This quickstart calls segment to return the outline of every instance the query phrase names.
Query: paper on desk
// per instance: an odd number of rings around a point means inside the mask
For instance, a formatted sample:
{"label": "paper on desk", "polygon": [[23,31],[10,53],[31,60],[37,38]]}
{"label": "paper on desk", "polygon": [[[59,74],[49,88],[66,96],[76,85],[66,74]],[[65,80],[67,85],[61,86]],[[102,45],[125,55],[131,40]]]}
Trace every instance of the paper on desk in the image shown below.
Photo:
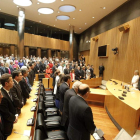
{"label": "paper on desk", "polygon": [[24,130],[24,131],[23,135],[26,136],[28,136],[29,138],[30,134],[30,130]]}

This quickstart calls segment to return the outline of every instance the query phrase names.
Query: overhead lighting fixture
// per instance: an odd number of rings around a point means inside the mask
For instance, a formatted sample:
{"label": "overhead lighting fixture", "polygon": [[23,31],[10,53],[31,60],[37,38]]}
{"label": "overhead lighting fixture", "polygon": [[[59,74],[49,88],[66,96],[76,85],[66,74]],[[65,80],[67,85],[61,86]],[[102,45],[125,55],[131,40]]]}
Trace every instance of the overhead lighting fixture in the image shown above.
{"label": "overhead lighting fixture", "polygon": [[55,25],[54,24],[54,26],[55,26]]}
{"label": "overhead lighting fixture", "polygon": [[18,5],[17,7],[19,7]]}
{"label": "overhead lighting fixture", "polygon": [[75,19],[74,17],[73,19]]}
{"label": "overhead lighting fixture", "polygon": [[94,17],[93,17],[91,18],[96,18]]}
{"label": "overhead lighting fixture", "polygon": [[87,24],[86,22],[85,25]]}
{"label": "overhead lighting fixture", "polygon": [[39,2],[36,4],[41,4]]}
{"label": "overhead lighting fixture", "polygon": [[60,1],[65,1],[63,0],[62,0]]}
{"label": "overhead lighting fixture", "polygon": [[30,0],[13,0],[13,1],[16,5],[23,6],[28,6],[32,5],[32,1]]}
{"label": "overhead lighting fixture", "polygon": [[39,8],[38,11],[39,13],[44,14],[51,14],[55,11],[53,9],[49,8]]}
{"label": "overhead lighting fixture", "polygon": [[62,16],[57,16],[57,19],[60,20],[69,20],[71,18],[69,16],[61,15]]}
{"label": "overhead lighting fixture", "polygon": [[52,3],[56,1],[57,0],[38,0],[39,2],[44,3]]}
{"label": "overhead lighting fixture", "polygon": [[76,7],[69,5],[62,5],[64,6],[60,6],[59,9],[60,11],[65,12],[72,12],[76,10]]}
{"label": "overhead lighting fixture", "polygon": [[78,11],[83,11],[81,9]]}
{"label": "overhead lighting fixture", "polygon": [[79,29],[81,29],[80,27]]}
{"label": "overhead lighting fixture", "polygon": [[39,22],[41,22],[40,20]]}
{"label": "overhead lighting fixture", "polygon": [[4,25],[6,26],[15,27],[15,24],[11,23],[5,23]]}

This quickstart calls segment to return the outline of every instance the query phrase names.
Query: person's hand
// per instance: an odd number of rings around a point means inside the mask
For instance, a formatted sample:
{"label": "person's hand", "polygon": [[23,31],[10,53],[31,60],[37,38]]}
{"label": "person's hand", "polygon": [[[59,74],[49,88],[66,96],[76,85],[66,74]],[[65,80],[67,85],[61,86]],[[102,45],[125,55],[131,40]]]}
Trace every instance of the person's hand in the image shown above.
{"label": "person's hand", "polygon": [[16,118],[14,122],[15,123],[19,122],[18,121],[18,116],[16,116]]}

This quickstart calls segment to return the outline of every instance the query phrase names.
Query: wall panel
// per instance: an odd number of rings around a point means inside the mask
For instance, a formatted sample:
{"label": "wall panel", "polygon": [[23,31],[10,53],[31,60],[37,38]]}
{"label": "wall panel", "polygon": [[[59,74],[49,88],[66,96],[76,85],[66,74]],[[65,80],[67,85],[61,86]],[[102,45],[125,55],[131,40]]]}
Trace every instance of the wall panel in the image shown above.
{"label": "wall panel", "polygon": [[[57,39],[51,38],[46,37],[32,34],[24,33],[24,45],[27,46],[35,47],[48,48],[60,50],[67,50],[68,52],[69,48],[69,41],[65,41]],[[9,30],[1,28],[0,29],[0,43],[15,44],[17,44],[18,36],[17,31]]]}
{"label": "wall panel", "polygon": [[[104,77],[105,80],[111,79],[112,78],[120,80],[126,82],[131,82],[131,80],[135,70],[139,70],[140,71],[140,28],[140,17],[138,18],[137,18],[128,22],[129,26],[130,24],[130,28],[128,31],[120,32],[118,29],[118,27],[112,29],[97,36],[99,37],[99,38],[97,42],[96,42],[91,39],[90,48],[90,52],[89,63],[94,65],[94,71],[96,75],[99,75],[99,71],[98,68],[101,63],[105,66]],[[109,54],[108,58],[99,58],[98,55],[98,47],[107,44],[109,44]],[[112,49],[116,47],[118,47],[119,51],[119,54],[115,55],[114,54],[112,50]],[[84,51],[83,54],[86,53],[86,51]]]}

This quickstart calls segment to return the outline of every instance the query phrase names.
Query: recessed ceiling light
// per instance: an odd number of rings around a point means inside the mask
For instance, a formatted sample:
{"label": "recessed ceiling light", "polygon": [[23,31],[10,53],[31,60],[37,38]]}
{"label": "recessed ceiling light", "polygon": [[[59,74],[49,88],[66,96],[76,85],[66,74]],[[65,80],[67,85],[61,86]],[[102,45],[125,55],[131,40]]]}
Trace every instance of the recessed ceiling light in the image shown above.
{"label": "recessed ceiling light", "polygon": [[81,29],[80,27],[79,29]]}
{"label": "recessed ceiling light", "polygon": [[39,2],[36,4],[41,4]]}
{"label": "recessed ceiling light", "polygon": [[24,6],[28,6],[32,5],[32,1],[30,0],[13,0],[13,2],[17,5]]}
{"label": "recessed ceiling light", "polygon": [[39,22],[41,22],[40,20]]}
{"label": "recessed ceiling light", "polygon": [[74,17],[73,19],[75,19]]}
{"label": "recessed ceiling light", "polygon": [[5,23],[4,25],[6,26],[15,27],[15,24],[11,23]]}
{"label": "recessed ceiling light", "polygon": [[1,10],[1,9],[0,8],[0,10]]}
{"label": "recessed ceiling light", "polygon": [[44,3],[52,3],[56,1],[57,0],[38,0],[39,2]]}
{"label": "recessed ceiling light", "polygon": [[54,24],[54,26],[55,26],[55,25]]}
{"label": "recessed ceiling light", "polygon": [[83,11],[81,9],[78,11]]}
{"label": "recessed ceiling light", "polygon": [[69,5],[62,5],[64,6],[60,6],[59,9],[60,11],[65,12],[72,12],[76,10],[76,7]]}
{"label": "recessed ceiling light", "polygon": [[18,5],[17,7],[19,7]]}
{"label": "recessed ceiling light", "polygon": [[49,8],[42,8],[38,9],[38,12],[42,14],[52,14],[54,12],[53,9]]}
{"label": "recessed ceiling light", "polygon": [[57,16],[57,19],[60,20],[67,20],[71,18],[69,16],[61,15],[62,16]]}
{"label": "recessed ceiling light", "polygon": [[60,1],[65,1],[63,0],[62,0]]}
{"label": "recessed ceiling light", "polygon": [[93,17],[91,18],[96,18],[94,17]]}
{"label": "recessed ceiling light", "polygon": [[59,10],[58,13],[60,13]]}
{"label": "recessed ceiling light", "polygon": [[87,24],[86,22],[85,25]]}

